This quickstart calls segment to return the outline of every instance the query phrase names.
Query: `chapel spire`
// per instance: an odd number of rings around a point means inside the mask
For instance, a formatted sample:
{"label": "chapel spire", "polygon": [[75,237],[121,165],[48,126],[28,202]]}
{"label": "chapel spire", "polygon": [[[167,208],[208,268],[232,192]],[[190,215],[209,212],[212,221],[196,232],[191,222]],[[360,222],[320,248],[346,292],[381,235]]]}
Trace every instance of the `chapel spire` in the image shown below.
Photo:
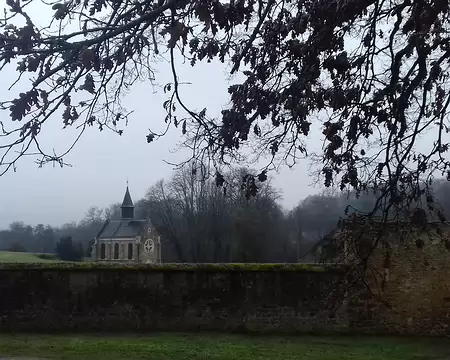
{"label": "chapel spire", "polygon": [[126,190],[123,201],[121,207],[121,218],[124,219],[133,219],[134,217],[134,205],[132,200],[130,194],[128,186],[128,180]]}

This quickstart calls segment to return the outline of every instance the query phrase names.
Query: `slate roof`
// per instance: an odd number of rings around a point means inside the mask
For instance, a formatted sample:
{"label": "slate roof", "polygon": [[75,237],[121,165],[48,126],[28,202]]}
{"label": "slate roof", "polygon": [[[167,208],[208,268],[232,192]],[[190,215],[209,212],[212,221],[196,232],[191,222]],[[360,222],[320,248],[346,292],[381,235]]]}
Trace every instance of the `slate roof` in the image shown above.
{"label": "slate roof", "polygon": [[128,187],[127,185],[125,196],[124,194],[124,197],[123,202],[121,206],[124,207],[134,207],[133,201],[132,201]]}
{"label": "slate roof", "polygon": [[98,233],[97,236],[98,239],[123,238],[134,237],[140,234],[147,222],[146,220],[123,220],[107,220]]}

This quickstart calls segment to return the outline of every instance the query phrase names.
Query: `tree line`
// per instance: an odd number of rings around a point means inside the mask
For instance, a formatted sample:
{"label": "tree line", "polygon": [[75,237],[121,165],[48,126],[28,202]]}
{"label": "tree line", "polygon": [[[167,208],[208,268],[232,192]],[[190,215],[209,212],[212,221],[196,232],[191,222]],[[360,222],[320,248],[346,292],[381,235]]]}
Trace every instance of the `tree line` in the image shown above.
{"label": "tree line", "polygon": [[[338,220],[350,211],[367,212],[372,210],[377,199],[376,195],[333,192],[328,189],[319,194],[308,196],[292,209],[286,211],[280,203],[281,194],[273,185],[270,178],[262,182],[257,180],[253,185],[259,188],[256,195],[249,198],[245,195],[248,189],[239,185],[251,170],[245,169],[230,170],[224,179],[225,186],[218,187],[215,180],[210,178],[205,179],[202,171],[186,166],[176,171],[170,179],[159,181],[150,187],[145,197],[135,201],[135,218],[150,218],[160,234],[162,241],[162,257],[164,262],[283,262],[314,261],[313,246],[336,227]],[[53,253],[71,246],[88,258],[93,239],[105,220],[120,218],[120,203],[115,203],[104,209],[94,206],[90,207],[81,221],[68,223],[57,227],[41,224],[32,226],[16,220],[6,229],[0,230],[0,250],[23,251],[38,253]],[[446,181],[436,181],[433,185],[434,192],[444,213],[450,213],[450,184]]]}

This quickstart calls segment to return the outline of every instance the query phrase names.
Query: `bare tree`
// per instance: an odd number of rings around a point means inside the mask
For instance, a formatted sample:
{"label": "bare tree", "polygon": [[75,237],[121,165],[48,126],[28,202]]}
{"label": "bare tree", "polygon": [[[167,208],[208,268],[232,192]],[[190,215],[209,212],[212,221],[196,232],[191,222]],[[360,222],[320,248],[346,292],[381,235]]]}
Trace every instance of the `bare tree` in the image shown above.
{"label": "bare tree", "polygon": [[184,167],[176,172],[166,185],[162,181],[153,186],[147,196],[151,219],[158,225],[165,242],[175,250],[177,261],[202,262],[260,261],[262,262],[277,261],[286,255],[285,233],[282,228],[284,224],[284,215],[277,202],[276,193],[269,181],[257,185],[262,188],[254,198],[246,199],[246,190],[232,185],[239,182],[246,173],[245,168],[226,175],[227,181],[230,185],[230,192],[224,192],[222,188],[217,187],[213,180],[191,167]]}
{"label": "bare tree", "polygon": [[222,243],[228,241],[226,237],[229,231],[224,231],[229,215],[229,201],[223,196],[222,191],[215,186],[210,180],[201,178],[191,169],[183,168],[176,172],[172,179],[166,184],[159,182],[148,193],[147,198],[152,209],[151,214],[159,223],[169,240],[176,249],[180,260],[196,262],[208,262],[225,261],[223,252],[230,254],[229,245]]}
{"label": "bare tree", "polygon": [[118,220],[120,219],[121,215],[120,208],[121,204],[119,203],[116,203],[112,204],[105,209],[104,210],[104,215],[105,219]]}
{"label": "bare tree", "polygon": [[[163,179],[149,189],[146,198],[147,203],[149,207],[149,211],[151,220],[156,227],[163,238],[164,244],[162,248],[167,253],[163,254],[165,259],[169,259],[173,261],[185,262],[188,261],[188,255],[182,243],[184,239],[179,225],[180,219],[180,215],[177,211],[177,207],[176,200],[168,194]],[[166,250],[169,245],[175,254],[173,260]]]}
{"label": "bare tree", "polygon": [[104,210],[99,208],[96,206],[91,206],[87,211],[84,217],[80,222],[79,225],[82,226],[96,226],[100,228],[101,224],[105,221]]}
{"label": "bare tree", "polygon": [[[313,121],[320,122],[323,128],[324,152],[316,154],[326,186],[333,184],[358,191],[374,188],[381,194],[375,206],[389,212],[429,191],[428,182],[437,173],[447,176],[449,163],[445,156],[448,149],[446,138],[448,98],[448,4],[444,1],[373,0],[317,1],[192,1],[173,0],[161,1],[71,1],[52,4],[53,19],[49,27],[38,27],[27,10],[32,1],[21,2],[9,0],[5,17],[0,22],[0,61],[3,72],[13,60],[17,62],[18,75],[34,74],[29,82],[29,89],[10,101],[2,101],[2,107],[9,110],[15,128],[3,120],[2,173],[12,167],[20,156],[34,151],[42,155],[41,163],[57,161],[63,164],[61,155],[43,153],[37,139],[43,124],[59,112],[65,127],[75,125],[82,131],[88,126],[96,124],[100,129],[109,128],[120,133],[129,113],[120,106],[120,98],[137,80],[153,80],[152,64],[165,50],[171,63],[173,82],[165,87],[169,99],[163,104],[167,112],[166,122],[180,126],[194,155],[216,166],[249,157],[249,146],[255,159],[268,154],[271,160],[258,175],[260,180],[267,177],[266,170],[281,162],[294,163],[309,152],[304,138],[311,133]],[[180,83],[174,60],[176,54],[183,56],[194,65],[199,61],[217,58],[230,63],[232,75],[245,63],[244,82],[230,87],[231,103],[219,119],[208,117],[207,109],[197,112],[185,107],[179,92]],[[426,131],[431,140],[423,147],[418,146],[421,137]],[[162,134],[149,133],[146,140],[151,141]],[[223,176],[218,172],[217,184],[223,184]],[[72,30],[76,18],[79,29]]]}

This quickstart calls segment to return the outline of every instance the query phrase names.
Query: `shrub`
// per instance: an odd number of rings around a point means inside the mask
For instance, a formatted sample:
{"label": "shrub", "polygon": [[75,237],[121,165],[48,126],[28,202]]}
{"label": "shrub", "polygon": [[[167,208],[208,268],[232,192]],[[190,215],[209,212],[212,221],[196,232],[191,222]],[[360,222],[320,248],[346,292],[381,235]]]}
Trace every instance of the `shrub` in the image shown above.
{"label": "shrub", "polygon": [[56,253],[59,259],[66,261],[79,261],[83,260],[84,256],[83,255],[83,251],[81,243],[73,243],[71,236],[66,236],[68,237],[63,237],[57,242],[56,247]]}
{"label": "shrub", "polygon": [[21,244],[17,242],[13,242],[15,243],[12,243],[8,250],[8,251],[15,252],[26,252],[26,248]]}
{"label": "shrub", "polygon": [[36,254],[37,257],[44,260],[57,260],[59,259],[57,255],[55,254],[49,254],[43,253],[45,254]]}
{"label": "shrub", "polygon": [[90,258],[91,256],[92,251],[92,247],[94,243],[94,239],[91,239],[88,244],[87,248],[85,250],[85,257]]}

